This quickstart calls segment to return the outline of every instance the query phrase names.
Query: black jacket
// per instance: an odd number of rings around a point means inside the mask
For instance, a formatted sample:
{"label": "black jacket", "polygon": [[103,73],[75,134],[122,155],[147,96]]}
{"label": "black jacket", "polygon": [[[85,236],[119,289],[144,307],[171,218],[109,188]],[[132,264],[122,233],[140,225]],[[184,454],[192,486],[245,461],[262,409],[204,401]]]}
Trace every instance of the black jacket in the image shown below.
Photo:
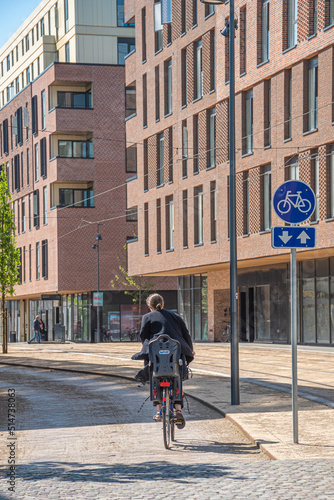
{"label": "black jacket", "polygon": [[34,324],[34,331],[38,331],[39,333],[40,329],[40,325],[39,320],[35,319]]}
{"label": "black jacket", "polygon": [[149,354],[149,341],[155,336],[162,334],[167,334],[173,339],[178,341],[181,346],[181,354],[185,355],[188,363],[193,360],[193,346],[191,337],[183,320],[179,315],[168,310],[162,309],[153,311],[143,316],[142,321],[140,336],[143,343],[143,347],[140,354]]}

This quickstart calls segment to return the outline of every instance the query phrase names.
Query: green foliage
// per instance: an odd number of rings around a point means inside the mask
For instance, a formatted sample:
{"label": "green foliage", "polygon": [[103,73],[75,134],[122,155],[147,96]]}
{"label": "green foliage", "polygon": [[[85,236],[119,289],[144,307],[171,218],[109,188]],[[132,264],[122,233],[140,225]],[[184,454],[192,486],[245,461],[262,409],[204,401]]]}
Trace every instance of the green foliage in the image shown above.
{"label": "green foliage", "polygon": [[[20,282],[19,278],[20,258],[20,251],[16,247],[14,212],[11,207],[11,196],[9,191],[6,170],[6,165],[3,165],[0,174],[0,284],[2,308],[3,313],[5,309],[5,297],[14,295],[14,286]],[[3,325],[3,352],[7,352],[5,329],[5,317],[2,313]]]}

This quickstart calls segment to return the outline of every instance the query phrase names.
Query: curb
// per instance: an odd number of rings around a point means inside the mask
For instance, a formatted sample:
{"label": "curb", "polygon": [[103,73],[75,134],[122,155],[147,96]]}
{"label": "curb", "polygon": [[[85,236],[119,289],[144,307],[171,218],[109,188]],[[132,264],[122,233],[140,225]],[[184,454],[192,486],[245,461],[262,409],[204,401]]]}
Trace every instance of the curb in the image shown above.
{"label": "curb", "polygon": [[[185,393],[185,395],[199,402],[205,406],[215,411],[221,415],[233,424],[252,444],[258,448],[271,460],[277,460],[277,458],[268,451],[265,446],[257,440],[252,437],[241,425],[235,421],[233,417],[229,414],[227,414],[210,403],[200,398],[189,393]],[[104,376],[108,377],[121,379],[130,381],[134,383],[134,378],[124,375],[117,375],[113,373],[102,373],[94,372],[86,370],[79,370],[66,368],[39,366],[32,365],[20,363],[12,363],[4,361],[0,361],[0,365],[16,366],[37,369],[42,369],[58,371],[65,372],[80,373],[88,375]]]}

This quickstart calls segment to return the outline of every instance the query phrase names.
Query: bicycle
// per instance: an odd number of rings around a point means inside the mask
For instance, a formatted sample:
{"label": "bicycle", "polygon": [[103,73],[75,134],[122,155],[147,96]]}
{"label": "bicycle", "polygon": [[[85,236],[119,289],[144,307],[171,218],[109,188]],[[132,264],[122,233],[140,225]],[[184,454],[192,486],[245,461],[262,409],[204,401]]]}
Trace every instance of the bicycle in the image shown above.
{"label": "bicycle", "polygon": [[[293,207],[298,209],[301,213],[307,213],[311,208],[311,204],[309,200],[301,197],[301,191],[299,191],[295,194],[291,194],[291,191],[287,191],[286,197],[280,201],[277,205],[278,210],[281,214],[285,214],[289,212]],[[292,201],[294,197],[295,201]]]}
{"label": "bicycle", "polygon": [[217,337],[219,342],[230,342],[231,340],[231,328],[229,324],[227,324],[226,327],[221,328],[218,332]]}
{"label": "bicycle", "polygon": [[175,432],[176,412],[174,408],[174,404],[179,401],[183,394],[182,389],[182,378],[180,368],[182,365],[180,342],[171,339],[168,335],[164,334],[149,343],[150,388],[151,401],[155,401],[157,403],[161,403],[161,412],[163,427],[163,439],[165,448],[169,449],[171,441],[175,441]]}

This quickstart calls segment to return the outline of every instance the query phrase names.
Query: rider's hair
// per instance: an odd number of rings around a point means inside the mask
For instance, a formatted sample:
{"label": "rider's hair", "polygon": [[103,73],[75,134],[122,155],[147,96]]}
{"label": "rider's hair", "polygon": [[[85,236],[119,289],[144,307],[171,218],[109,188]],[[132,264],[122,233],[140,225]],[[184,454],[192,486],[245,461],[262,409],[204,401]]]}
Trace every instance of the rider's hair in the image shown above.
{"label": "rider's hair", "polygon": [[150,307],[156,310],[161,310],[163,307],[163,302],[164,304],[163,298],[162,296],[156,293],[154,293],[149,296],[146,301],[148,307],[150,308]]}

